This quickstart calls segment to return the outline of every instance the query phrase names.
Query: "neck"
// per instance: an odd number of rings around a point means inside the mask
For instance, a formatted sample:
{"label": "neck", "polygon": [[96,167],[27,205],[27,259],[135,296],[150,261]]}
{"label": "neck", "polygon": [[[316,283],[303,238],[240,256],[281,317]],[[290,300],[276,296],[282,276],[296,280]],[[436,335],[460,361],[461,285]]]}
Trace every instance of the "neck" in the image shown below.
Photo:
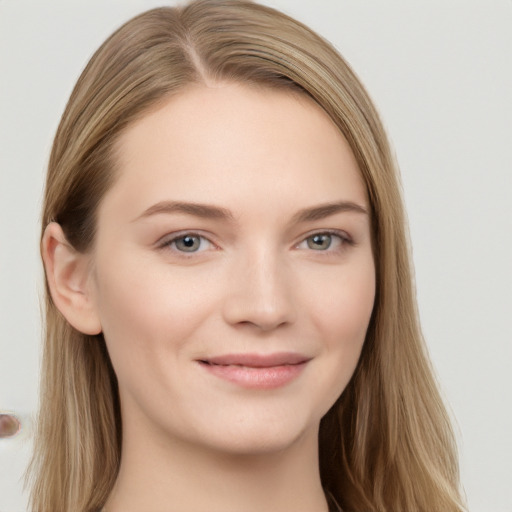
{"label": "neck", "polygon": [[265,509],[277,512],[326,512],[328,508],[321,484],[318,465],[318,452],[317,431],[308,432],[289,446],[277,452],[244,454],[222,453],[150,435],[134,437],[128,427],[123,434],[123,446],[119,476],[105,508],[109,512],[139,512],[145,510],[156,512],[167,512],[175,509],[181,512],[240,512],[260,512]]}

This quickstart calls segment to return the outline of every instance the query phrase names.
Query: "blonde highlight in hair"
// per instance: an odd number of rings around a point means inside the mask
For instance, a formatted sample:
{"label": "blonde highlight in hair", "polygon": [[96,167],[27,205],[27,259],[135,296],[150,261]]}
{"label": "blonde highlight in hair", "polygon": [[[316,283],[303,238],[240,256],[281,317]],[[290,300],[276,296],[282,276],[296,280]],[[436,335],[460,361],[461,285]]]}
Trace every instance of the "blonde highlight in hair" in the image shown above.
{"label": "blonde highlight in hair", "polygon": [[[398,173],[380,118],[360,81],[332,46],[300,23],[268,7],[241,0],[199,0],[180,8],[160,8],[143,13],[122,26],[99,48],[79,78],[60,122],[50,157],[43,209],[42,229],[53,221],[60,223],[69,242],[77,251],[86,252],[93,246],[98,205],[117,177],[115,144],[126,127],[188,85],[232,81],[287,89],[309,95],[329,114],[351,146],[367,189],[371,207],[377,286],[375,306],[358,367],[349,385],[320,423],[320,468],[323,487],[348,512],[461,512],[464,508],[458,485],[458,468],[453,433],[432,372],[419,326]],[[119,468],[122,438],[117,382],[102,335],[86,336],[71,327],[56,308],[46,286],[46,318],[39,421],[30,471],[32,482],[31,507],[32,512],[95,512],[102,507],[113,487]]]}

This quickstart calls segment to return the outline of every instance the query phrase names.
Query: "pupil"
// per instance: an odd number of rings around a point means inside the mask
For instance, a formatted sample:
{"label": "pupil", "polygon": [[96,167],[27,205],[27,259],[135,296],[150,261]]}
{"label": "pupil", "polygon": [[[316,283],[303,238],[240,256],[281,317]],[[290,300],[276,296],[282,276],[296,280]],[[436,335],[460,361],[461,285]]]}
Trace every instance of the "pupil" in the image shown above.
{"label": "pupil", "polygon": [[183,240],[183,244],[187,247],[189,248],[194,246],[195,242],[194,238],[186,236]]}

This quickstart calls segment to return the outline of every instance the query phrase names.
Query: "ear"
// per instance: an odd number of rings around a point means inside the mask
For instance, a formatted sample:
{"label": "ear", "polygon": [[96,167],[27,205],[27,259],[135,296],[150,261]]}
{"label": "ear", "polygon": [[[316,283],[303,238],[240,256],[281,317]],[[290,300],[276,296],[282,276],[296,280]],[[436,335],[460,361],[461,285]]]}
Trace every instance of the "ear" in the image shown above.
{"label": "ear", "polygon": [[90,265],[90,255],[81,253],[75,250],[67,240],[61,227],[58,223],[52,222],[46,227],[41,244],[41,251],[49,287],[53,301],[58,309],[73,327],[84,334],[92,335],[99,334],[102,330],[100,321],[97,313],[91,288]]}

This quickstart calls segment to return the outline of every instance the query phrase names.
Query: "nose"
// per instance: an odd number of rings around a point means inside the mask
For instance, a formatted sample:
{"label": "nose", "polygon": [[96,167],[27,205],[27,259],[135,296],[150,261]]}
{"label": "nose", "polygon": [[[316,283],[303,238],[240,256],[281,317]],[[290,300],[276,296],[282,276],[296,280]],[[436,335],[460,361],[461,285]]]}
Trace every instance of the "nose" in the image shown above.
{"label": "nose", "polygon": [[228,291],[225,298],[223,312],[224,320],[231,325],[239,326],[244,325],[253,327],[261,331],[271,331],[277,328],[294,322],[296,314],[293,298],[294,292],[293,280],[285,261],[269,251],[260,251],[259,253],[237,259],[229,276]]}

